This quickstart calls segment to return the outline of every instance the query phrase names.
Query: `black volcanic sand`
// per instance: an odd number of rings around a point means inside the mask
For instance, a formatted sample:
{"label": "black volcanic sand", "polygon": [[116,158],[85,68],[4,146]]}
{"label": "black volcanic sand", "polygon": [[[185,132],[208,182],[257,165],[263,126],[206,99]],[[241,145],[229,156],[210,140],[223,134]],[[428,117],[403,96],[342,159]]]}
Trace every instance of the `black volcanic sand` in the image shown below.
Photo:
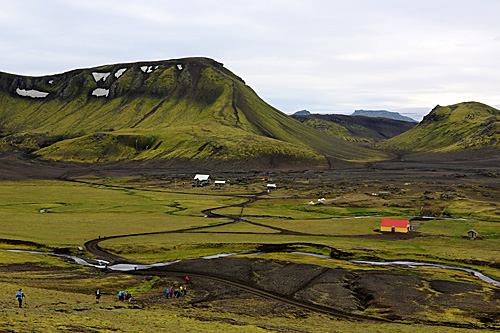
{"label": "black volcanic sand", "polygon": [[362,163],[352,163],[340,161],[333,163],[332,169],[292,169],[288,170],[270,169],[265,166],[259,167],[249,163],[246,168],[240,164],[233,169],[229,166],[218,168],[209,168],[201,161],[191,164],[174,163],[159,161],[88,164],[42,161],[35,161],[25,158],[20,154],[6,153],[0,154],[0,180],[53,179],[66,179],[91,176],[112,177],[140,177],[154,180],[161,179],[179,179],[184,175],[189,182],[195,173],[207,173],[220,177],[258,179],[264,177],[276,179],[283,183],[306,180],[317,180],[323,183],[341,180],[354,181],[375,180],[388,182],[417,181],[424,181],[460,184],[471,182],[498,185],[500,176],[500,150],[486,149],[474,151],[443,154],[413,154],[401,155],[390,161]]}
{"label": "black volcanic sand", "polygon": [[[343,313],[374,314],[389,320],[404,320],[437,323],[447,322],[445,313],[450,309],[461,312],[465,323],[469,317],[487,323],[500,318],[500,288],[486,287],[480,284],[428,278],[425,272],[409,269],[365,270],[347,270],[339,268],[327,268],[314,265],[292,263],[283,261],[254,258],[221,258],[208,260],[191,260],[158,269],[152,269],[152,273],[169,275],[181,271],[191,275],[201,272],[205,275],[237,282],[256,289],[267,291],[285,298],[330,307]],[[268,301],[252,294],[210,279],[194,277],[189,286],[189,298],[183,299],[179,306],[209,307],[217,311],[265,315],[274,314],[284,315],[290,311],[296,314],[305,312],[287,304],[276,307],[276,301]],[[254,300],[243,306],[235,306],[236,300]],[[154,302],[169,302],[169,300],[159,297]],[[442,313],[443,319],[438,319]]]}

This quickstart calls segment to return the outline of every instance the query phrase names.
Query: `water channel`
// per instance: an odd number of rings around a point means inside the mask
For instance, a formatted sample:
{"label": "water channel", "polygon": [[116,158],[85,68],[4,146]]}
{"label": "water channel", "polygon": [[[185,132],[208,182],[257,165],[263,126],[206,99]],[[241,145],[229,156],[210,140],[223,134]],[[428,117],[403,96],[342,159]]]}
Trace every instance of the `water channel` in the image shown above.
{"label": "water channel", "polygon": [[[199,259],[215,259],[240,255],[247,255],[258,256],[266,253],[264,252],[238,252],[224,253],[194,258],[182,259],[169,262],[164,262],[152,264],[120,264],[110,265],[108,261],[85,258],[77,256],[68,255],[45,252],[24,250],[5,250],[10,252],[14,252],[38,254],[58,257],[71,260],[79,264],[93,267],[101,269],[106,269],[125,272],[166,266],[185,261]],[[472,269],[448,265],[421,262],[401,261],[378,261],[356,260],[342,260],[329,257],[331,256],[299,251],[285,252],[290,253],[318,257],[324,259],[342,261],[362,265],[393,266],[399,266],[417,269],[421,268],[432,269],[445,269],[461,271],[469,273],[485,282],[496,286],[500,286],[500,282],[481,273]]]}

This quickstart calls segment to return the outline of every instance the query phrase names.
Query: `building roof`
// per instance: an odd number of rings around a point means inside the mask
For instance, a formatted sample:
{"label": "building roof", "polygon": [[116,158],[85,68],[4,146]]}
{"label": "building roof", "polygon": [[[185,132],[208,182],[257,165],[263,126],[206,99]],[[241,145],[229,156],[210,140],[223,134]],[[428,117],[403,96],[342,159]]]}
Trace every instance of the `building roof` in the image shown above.
{"label": "building roof", "polygon": [[409,222],[408,220],[390,219],[382,219],[381,227],[382,226],[390,227],[407,228]]}
{"label": "building roof", "polygon": [[275,188],[276,186],[276,184],[267,184],[267,187],[271,187]]}
{"label": "building roof", "polygon": [[194,180],[205,181],[209,179],[210,177],[209,175],[197,174],[196,174],[194,178]]}
{"label": "building roof", "polygon": [[224,180],[217,180],[216,179],[215,184],[226,184],[226,181]]}

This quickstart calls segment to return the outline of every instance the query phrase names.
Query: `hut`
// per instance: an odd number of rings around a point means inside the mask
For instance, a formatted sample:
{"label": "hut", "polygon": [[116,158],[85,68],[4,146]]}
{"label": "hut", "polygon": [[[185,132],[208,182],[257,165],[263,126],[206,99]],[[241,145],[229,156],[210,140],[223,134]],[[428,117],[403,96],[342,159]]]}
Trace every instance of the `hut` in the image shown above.
{"label": "hut", "polygon": [[390,219],[382,219],[380,231],[391,232],[407,233],[412,229],[408,220]]}
{"label": "hut", "polygon": [[211,184],[211,179],[209,175],[200,174],[196,174],[193,180],[194,181],[193,186],[205,186]]}
{"label": "hut", "polygon": [[277,189],[276,184],[267,184],[267,188],[268,192],[272,190],[276,190]]}
{"label": "hut", "polygon": [[224,180],[216,180],[214,183],[215,186],[218,187],[225,187],[226,185],[226,181]]}
{"label": "hut", "polygon": [[471,240],[473,240],[477,238],[478,234],[478,232],[474,230],[471,230],[467,232],[468,238]]}

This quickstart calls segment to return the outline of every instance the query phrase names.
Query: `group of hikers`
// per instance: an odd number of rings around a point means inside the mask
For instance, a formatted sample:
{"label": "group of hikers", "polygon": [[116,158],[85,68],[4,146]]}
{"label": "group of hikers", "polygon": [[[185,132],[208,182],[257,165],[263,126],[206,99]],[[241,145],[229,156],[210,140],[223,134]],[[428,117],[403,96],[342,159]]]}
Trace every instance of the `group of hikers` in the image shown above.
{"label": "group of hikers", "polygon": [[187,294],[187,287],[183,286],[178,287],[180,288],[174,288],[176,289],[171,288],[167,288],[166,291],[166,298],[171,298],[175,297],[177,298]]}
{"label": "group of hikers", "polygon": [[132,300],[132,295],[130,293],[121,291],[118,294],[118,300],[121,301],[128,301],[130,304],[131,298]]}
{"label": "group of hikers", "polygon": [[[132,295],[128,292],[119,291],[118,296],[118,300],[121,301],[126,301],[130,302],[132,298]],[[101,293],[99,289],[96,292],[96,303],[100,303]]]}
{"label": "group of hikers", "polygon": [[[167,288],[165,294],[166,294],[166,298],[171,298],[175,297],[177,298],[187,294],[187,287],[182,285],[178,288]],[[189,278],[187,275],[185,278],[186,285],[189,284],[190,279]]]}
{"label": "group of hikers", "polygon": [[[187,286],[181,286],[178,288],[166,288],[166,297],[169,298],[185,296],[187,292]],[[118,301],[126,301],[131,302],[132,296],[129,292],[120,291],[118,294]],[[22,308],[23,300],[26,299],[26,295],[23,293],[22,289],[18,289],[20,290],[14,294],[19,304],[19,308]],[[96,294],[96,303],[100,303],[101,293],[99,289],[97,289]],[[185,280],[186,285],[189,284],[190,280],[186,275]]]}

